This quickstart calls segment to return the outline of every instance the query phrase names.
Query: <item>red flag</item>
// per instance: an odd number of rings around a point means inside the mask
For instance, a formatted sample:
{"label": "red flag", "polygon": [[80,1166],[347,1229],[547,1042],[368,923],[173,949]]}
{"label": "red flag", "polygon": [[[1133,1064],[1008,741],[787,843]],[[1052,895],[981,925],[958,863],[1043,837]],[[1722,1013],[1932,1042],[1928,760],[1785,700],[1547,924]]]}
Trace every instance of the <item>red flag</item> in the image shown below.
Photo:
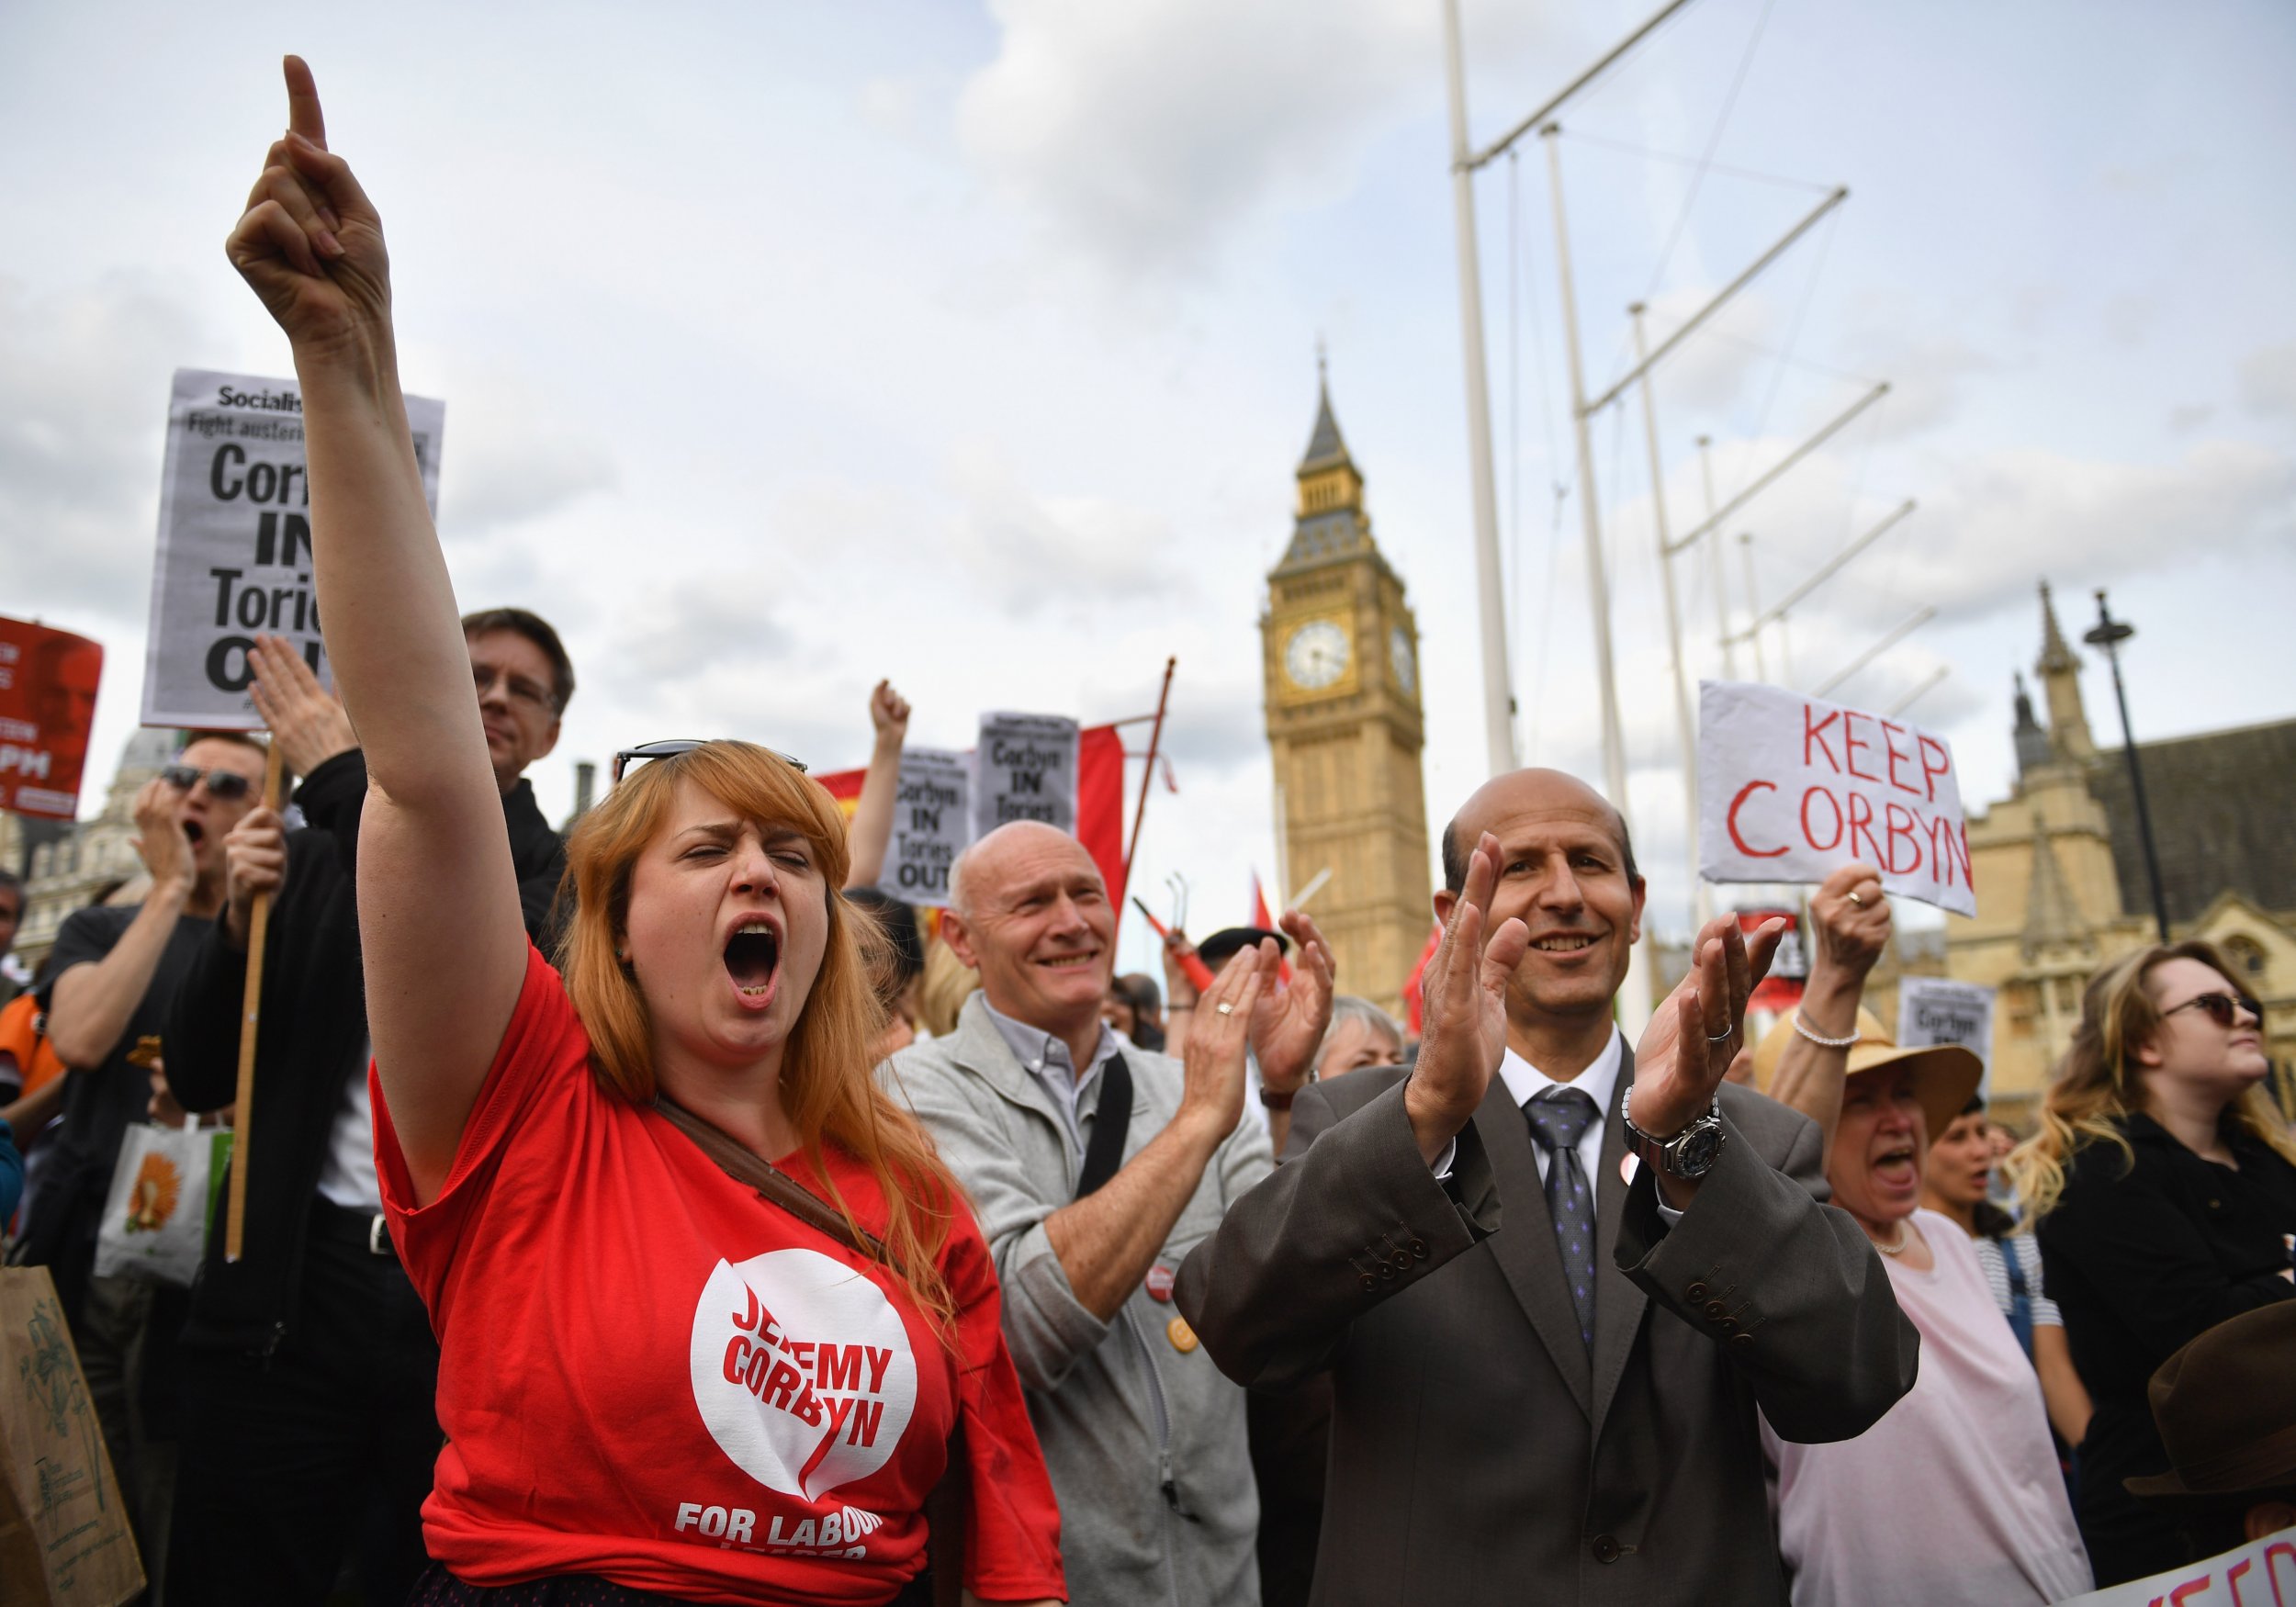
{"label": "red flag", "polygon": [[[1252,872],[1252,888],[1253,908],[1251,924],[1258,928],[1270,931],[1278,930],[1275,918],[1271,916],[1260,881],[1255,871]],[[1288,959],[1279,960],[1279,982],[1287,986],[1292,982],[1292,972]]]}
{"label": "red flag", "polygon": [[1405,985],[1403,992],[1410,1032],[1415,1037],[1422,1033],[1424,1027],[1424,994],[1423,982],[1424,971],[1431,962],[1440,944],[1443,929],[1440,923],[1433,925],[1429,936]]}

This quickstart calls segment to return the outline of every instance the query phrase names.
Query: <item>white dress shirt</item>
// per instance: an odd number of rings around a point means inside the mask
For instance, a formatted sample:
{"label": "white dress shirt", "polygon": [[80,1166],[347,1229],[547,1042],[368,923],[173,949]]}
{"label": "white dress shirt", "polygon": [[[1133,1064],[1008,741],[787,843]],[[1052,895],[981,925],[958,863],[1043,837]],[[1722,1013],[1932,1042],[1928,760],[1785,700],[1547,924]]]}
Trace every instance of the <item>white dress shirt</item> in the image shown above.
{"label": "white dress shirt", "polygon": [[[1592,1181],[1598,1176],[1605,1129],[1623,1058],[1623,1037],[1615,1025],[1611,1036],[1594,1060],[1573,1080],[1563,1084],[1545,1074],[1509,1047],[1497,1071],[1517,1107],[1526,1107],[1533,1097],[1551,1087],[1573,1087],[1592,1098],[1597,1113],[1574,1145],[1584,1174]],[[1549,1156],[1546,1144],[1534,1141],[1533,1147],[1543,1185],[1548,1169]]]}

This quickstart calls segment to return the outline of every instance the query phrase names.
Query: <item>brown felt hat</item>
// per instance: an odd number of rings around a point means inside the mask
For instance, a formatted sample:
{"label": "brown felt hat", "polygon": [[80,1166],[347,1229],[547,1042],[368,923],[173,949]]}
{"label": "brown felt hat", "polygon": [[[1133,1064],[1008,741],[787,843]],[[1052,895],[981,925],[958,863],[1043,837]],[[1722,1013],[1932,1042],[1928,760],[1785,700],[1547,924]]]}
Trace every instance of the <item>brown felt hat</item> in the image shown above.
{"label": "brown felt hat", "polygon": [[2123,1479],[2129,1492],[2149,1500],[2195,1505],[2242,1504],[2237,1498],[2296,1488],[2296,1304],[2293,1298],[2240,1315],[2210,1329],[2171,1355],[2155,1373],[2148,1388],[2153,1413],[2172,1467],[2167,1474]]}
{"label": "brown felt hat", "polygon": [[[1856,1017],[1857,1041],[1847,1050],[1847,1074],[1851,1076],[1903,1062],[1913,1067],[1915,1095],[1924,1112],[1929,1141],[1934,1142],[1966,1108],[1982,1082],[1983,1063],[1974,1051],[1956,1044],[1900,1048],[1870,1010],[1861,1006]],[[1757,1087],[1768,1092],[1779,1062],[1795,1034],[1792,1011],[1787,1012],[1765,1034],[1754,1051],[1753,1066]]]}

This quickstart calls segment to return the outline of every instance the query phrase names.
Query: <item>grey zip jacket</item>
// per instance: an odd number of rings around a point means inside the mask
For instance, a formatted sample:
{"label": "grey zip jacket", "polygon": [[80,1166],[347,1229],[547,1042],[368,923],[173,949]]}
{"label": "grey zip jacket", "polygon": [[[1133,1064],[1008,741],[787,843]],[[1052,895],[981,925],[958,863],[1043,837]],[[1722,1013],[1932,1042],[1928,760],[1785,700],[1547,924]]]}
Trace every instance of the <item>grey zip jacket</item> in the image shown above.
{"label": "grey zip jacket", "polygon": [[[1259,1506],[1248,1451],[1244,1391],[1223,1377],[1170,1304],[1138,1287],[1111,1322],[1103,1322],[1079,1303],[1043,1229],[1044,1219],[1072,1202],[1082,1163],[1079,1137],[1040,1077],[1019,1061],[977,994],[966,1003],[954,1033],[902,1050],[879,1073],[920,1118],[972,1200],[1002,1281],[1003,1326],[1060,1502],[1062,1547],[1071,1602],[1099,1607],[1255,1607],[1260,1598],[1255,1555]],[[1212,1157],[1154,1264],[1169,1275],[1217,1228],[1230,1206],[1274,1170],[1268,1139],[1249,1111]],[[1124,1043],[1121,1051],[1131,1073],[1134,1104],[1123,1150],[1128,1163],[1177,1112],[1184,1083],[1181,1062]],[[1075,1112],[1082,1142],[1089,1142],[1100,1082],[1095,1079]]]}

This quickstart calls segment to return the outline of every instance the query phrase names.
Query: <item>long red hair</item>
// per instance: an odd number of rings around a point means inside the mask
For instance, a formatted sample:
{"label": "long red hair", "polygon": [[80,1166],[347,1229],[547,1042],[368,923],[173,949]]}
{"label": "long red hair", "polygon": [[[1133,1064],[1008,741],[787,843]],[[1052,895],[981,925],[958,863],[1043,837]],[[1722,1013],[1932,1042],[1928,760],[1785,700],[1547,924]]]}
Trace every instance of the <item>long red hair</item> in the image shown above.
{"label": "long red hair", "polygon": [[762,747],[734,741],[714,741],[633,771],[580,822],[568,844],[568,879],[576,904],[559,947],[558,964],[591,1042],[592,1071],[602,1086],[640,1106],[656,1094],[650,1010],[635,976],[620,961],[635,864],[670,820],[679,783],[690,780],[746,819],[793,826],[808,839],[827,885],[827,938],[822,964],[785,1045],[778,1085],[783,1110],[849,1225],[863,1229],[822,1163],[824,1145],[836,1145],[871,1171],[886,1205],[886,1219],[875,1231],[915,1301],[947,1334],[956,1307],[937,1260],[948,1239],[958,1187],[922,1126],[875,1081],[873,1047],[885,1021],[872,984],[867,949],[883,940],[868,913],[848,904],[839,892],[849,867],[845,823],[829,794],[790,762]]}

